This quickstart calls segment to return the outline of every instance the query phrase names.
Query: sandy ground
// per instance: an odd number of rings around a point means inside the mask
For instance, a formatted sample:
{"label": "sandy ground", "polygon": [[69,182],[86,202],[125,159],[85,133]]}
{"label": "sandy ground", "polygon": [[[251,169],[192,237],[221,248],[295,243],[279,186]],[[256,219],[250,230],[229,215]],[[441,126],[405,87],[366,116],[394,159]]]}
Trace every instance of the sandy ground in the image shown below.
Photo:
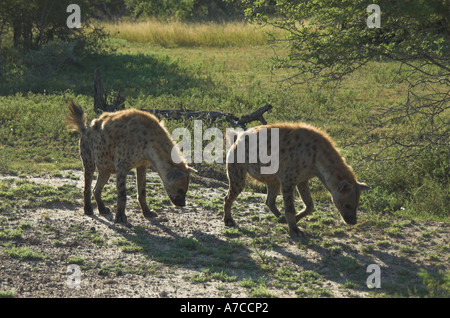
{"label": "sandy ground", "polygon": [[[159,217],[149,220],[140,215],[134,194],[127,201],[127,213],[129,224],[114,224],[113,219],[99,216],[96,209],[92,217],[83,215],[81,198],[70,205],[55,204],[46,207],[17,209],[14,217],[3,218],[0,230],[29,224],[21,238],[12,241],[15,247],[27,247],[45,256],[37,260],[9,257],[5,251],[11,247],[11,240],[0,240],[0,290],[13,292],[15,297],[250,297],[254,291],[243,283],[250,277],[255,281],[263,279],[266,292],[275,297],[298,297],[304,295],[298,290],[305,289],[304,296],[351,297],[369,297],[375,291],[366,287],[367,265],[376,264],[381,267],[381,292],[395,296],[397,288],[403,296],[407,288],[423,288],[416,274],[423,269],[429,271],[448,270],[449,229],[448,224],[436,222],[411,222],[401,228],[402,232],[399,237],[387,237],[380,229],[363,224],[355,229],[348,229],[340,222],[337,212],[333,211],[335,219],[330,227],[344,227],[344,233],[331,238],[324,238],[324,242],[305,238],[303,243],[289,238],[286,231],[280,234],[281,238],[267,251],[250,243],[256,238],[243,235],[236,238],[226,233],[219,210],[205,208],[193,202],[180,209],[168,206],[158,210]],[[255,221],[254,213],[268,214],[264,205],[265,195],[252,193],[253,199],[247,203],[241,200],[237,208],[239,215],[239,229],[258,227],[260,222],[270,229],[269,221],[263,218]],[[224,196],[227,185],[220,181],[198,177],[191,182],[200,186],[190,191],[207,202]],[[83,179],[81,171],[72,171],[75,178],[57,177],[29,177],[28,181],[38,184],[49,184],[56,187],[68,184],[83,190]],[[306,280],[285,280],[276,274],[278,268],[289,268],[295,273],[315,271],[322,278],[312,284]],[[195,281],[194,277],[206,277],[205,269],[224,271],[235,277],[231,280],[216,278]],[[2,175],[0,179],[14,179],[19,177]],[[135,251],[124,251],[123,246],[131,246]],[[410,246],[410,252],[401,246]],[[384,240],[390,244],[377,244]],[[335,250],[329,246],[339,246]]]}

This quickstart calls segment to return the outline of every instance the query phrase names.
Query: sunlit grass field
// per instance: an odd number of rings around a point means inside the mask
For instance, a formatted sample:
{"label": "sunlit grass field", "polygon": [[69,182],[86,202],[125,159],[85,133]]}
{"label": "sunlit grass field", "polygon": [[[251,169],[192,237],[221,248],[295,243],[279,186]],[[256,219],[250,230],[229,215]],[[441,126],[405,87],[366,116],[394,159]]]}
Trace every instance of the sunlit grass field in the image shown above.
{"label": "sunlit grass field", "polygon": [[117,24],[104,24],[105,29],[111,36],[132,42],[143,43],[168,47],[178,46],[189,47],[205,46],[212,47],[218,47],[235,46],[242,47],[252,45],[261,45],[266,44],[269,38],[267,31],[274,33],[281,34],[281,32],[268,27],[262,28],[242,22],[208,23],[194,23],[172,22],[168,23],[155,20],[148,20],[139,22],[124,22]]}

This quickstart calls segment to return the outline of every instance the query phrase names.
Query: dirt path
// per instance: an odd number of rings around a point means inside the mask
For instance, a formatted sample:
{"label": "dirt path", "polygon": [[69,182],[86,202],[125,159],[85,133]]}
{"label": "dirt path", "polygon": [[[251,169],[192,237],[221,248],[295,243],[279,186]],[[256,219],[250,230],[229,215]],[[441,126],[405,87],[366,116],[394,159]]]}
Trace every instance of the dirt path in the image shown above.
{"label": "dirt path", "polygon": [[[148,189],[158,189],[156,195],[149,190],[149,201],[160,217],[149,220],[140,215],[135,194],[134,177],[129,176],[127,208],[128,225],[114,224],[112,219],[99,216],[96,210],[93,217],[83,216],[81,196],[83,179],[80,171],[63,171],[59,177],[34,177],[0,176],[0,181],[12,188],[25,185],[37,187],[49,186],[61,192],[63,198],[69,190],[81,194],[72,200],[52,201],[44,204],[3,195],[12,202],[0,211],[0,292],[17,297],[369,297],[377,293],[383,296],[425,296],[431,294],[419,272],[444,273],[449,271],[449,228],[447,223],[410,221],[406,219],[395,220],[395,225],[366,216],[357,226],[350,228],[343,224],[331,204],[322,203],[309,219],[299,225],[305,229],[306,238],[296,241],[288,237],[286,225],[277,223],[264,206],[265,195],[244,192],[233,209],[238,228],[224,228],[220,213],[227,184],[197,176],[192,182],[187,208],[178,209],[170,207],[156,174],[148,173]],[[371,264],[379,265],[381,289],[369,289],[366,285],[369,274],[367,267]],[[110,196],[115,198],[113,185]]]}

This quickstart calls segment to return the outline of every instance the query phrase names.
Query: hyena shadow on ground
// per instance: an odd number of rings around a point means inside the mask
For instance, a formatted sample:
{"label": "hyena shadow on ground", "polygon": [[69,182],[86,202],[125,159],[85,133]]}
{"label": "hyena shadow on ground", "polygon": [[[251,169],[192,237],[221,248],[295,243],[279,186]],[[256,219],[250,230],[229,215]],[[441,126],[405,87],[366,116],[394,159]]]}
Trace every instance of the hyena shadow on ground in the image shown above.
{"label": "hyena shadow on ground", "polygon": [[303,243],[308,246],[299,253],[295,253],[290,249],[278,246],[274,250],[289,259],[301,269],[299,273],[303,271],[314,271],[326,280],[339,284],[343,291],[367,292],[371,291],[397,297],[409,297],[413,294],[423,293],[423,296],[427,295],[427,290],[419,273],[424,270],[428,272],[437,272],[436,265],[417,263],[401,255],[397,255],[391,250],[377,249],[369,253],[363,253],[360,248],[355,248],[353,244],[339,242],[340,247],[339,251],[331,250],[316,243],[309,242],[306,238]]}
{"label": "hyena shadow on ground", "polygon": [[[183,231],[179,226],[186,221],[176,221],[169,215],[166,220],[166,213],[161,212],[161,219],[140,220],[136,222],[132,220],[126,224],[118,224],[102,216],[94,215],[90,217],[102,223],[119,234],[120,247],[123,252],[140,254],[163,265],[172,266],[195,270],[210,269],[215,272],[224,272],[229,275],[235,275],[239,272],[254,271],[259,268],[258,263],[250,256],[253,252],[251,249],[221,237],[214,233],[198,230]],[[176,213],[183,213],[181,210]]]}

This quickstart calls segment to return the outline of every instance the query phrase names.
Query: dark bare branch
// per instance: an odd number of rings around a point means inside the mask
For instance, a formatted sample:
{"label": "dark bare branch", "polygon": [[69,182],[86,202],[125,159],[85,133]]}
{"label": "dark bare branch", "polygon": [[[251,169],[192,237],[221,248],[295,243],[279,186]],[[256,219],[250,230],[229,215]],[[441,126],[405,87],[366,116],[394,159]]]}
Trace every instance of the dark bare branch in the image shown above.
{"label": "dark bare branch", "polygon": [[199,119],[212,120],[210,121],[224,120],[230,123],[234,127],[240,127],[246,130],[246,124],[247,124],[253,121],[259,121],[263,124],[268,124],[262,115],[273,108],[270,104],[267,104],[262,107],[247,115],[245,115],[239,118],[232,114],[219,111],[203,111],[181,110],[167,110],[155,109],[151,110],[147,109],[142,109],[142,110],[150,112],[158,117],[162,117],[174,119],[179,119],[186,118],[193,119],[191,118]]}

